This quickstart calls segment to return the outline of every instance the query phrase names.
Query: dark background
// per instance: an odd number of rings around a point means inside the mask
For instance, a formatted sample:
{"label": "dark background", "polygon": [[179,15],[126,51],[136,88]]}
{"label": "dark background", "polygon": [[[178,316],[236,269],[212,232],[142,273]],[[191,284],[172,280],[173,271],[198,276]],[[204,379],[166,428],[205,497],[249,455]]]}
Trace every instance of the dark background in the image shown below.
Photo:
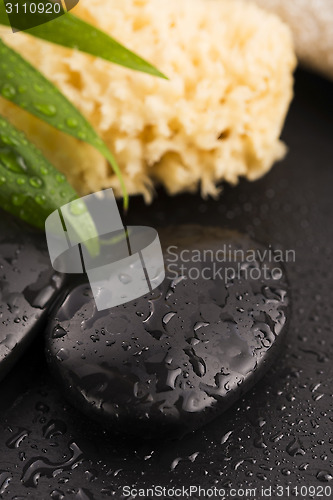
{"label": "dark background", "polygon": [[[288,156],[262,179],[253,183],[243,181],[236,187],[225,186],[223,194],[218,201],[203,201],[199,196],[183,195],[171,198],[160,192],[152,205],[146,207],[141,199],[132,200],[127,224],[146,224],[155,227],[162,225],[192,223],[221,226],[249,233],[255,239],[278,248],[296,249],[296,262],[288,264],[287,270],[292,290],[292,318],[286,344],[274,366],[251,392],[211,424],[178,442],[145,442],[117,438],[84,418],[65,401],[48,373],[43,354],[43,331],[14,369],[0,385],[0,499],[84,499],[122,498],[122,486],[150,487],[154,484],[179,487],[193,485],[259,489],[256,499],[261,499],[261,487],[285,487],[283,498],[289,497],[287,488],[316,486],[315,495],[303,488],[301,498],[318,498],[322,487],[331,486],[333,495],[333,411],[332,263],[333,113],[332,84],[303,70],[296,73],[296,97],[289,113],[283,136],[290,149]],[[82,450],[83,458],[74,469],[57,472],[54,463],[63,464],[72,454],[68,446],[73,442]],[[36,486],[25,486],[20,480],[29,466],[42,474]]]}

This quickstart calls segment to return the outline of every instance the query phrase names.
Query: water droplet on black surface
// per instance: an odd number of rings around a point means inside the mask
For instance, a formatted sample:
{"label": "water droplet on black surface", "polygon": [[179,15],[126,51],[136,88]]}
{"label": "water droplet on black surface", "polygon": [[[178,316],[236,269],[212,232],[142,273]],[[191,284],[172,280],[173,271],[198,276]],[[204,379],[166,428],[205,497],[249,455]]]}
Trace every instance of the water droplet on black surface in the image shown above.
{"label": "water droplet on black surface", "polygon": [[319,471],[316,476],[319,481],[324,482],[329,482],[333,480],[333,475],[331,472],[322,470],[323,471]]}
{"label": "water droplet on black surface", "polygon": [[21,479],[22,483],[26,486],[33,487],[37,487],[38,481],[41,476],[53,477],[56,472],[60,470],[64,471],[71,470],[73,466],[79,462],[82,457],[82,452],[78,446],[74,442],[69,444],[69,448],[72,454],[68,459],[58,463],[53,463],[49,461],[46,457],[37,457],[32,459],[28,462],[24,468],[23,473]]}
{"label": "water droplet on black surface", "polygon": [[0,470],[0,495],[2,495],[6,492],[5,491],[9,485],[10,482],[12,478],[11,474],[7,471],[3,470]]}
{"label": "water droplet on black surface", "polygon": [[19,428],[16,433],[7,440],[6,445],[10,448],[18,448],[21,444],[24,439],[29,435],[29,431],[27,429],[23,428]]}
{"label": "water droplet on black surface", "polygon": [[222,437],[221,442],[221,444],[225,444],[229,439],[230,437],[233,432],[234,431],[229,431]]}
{"label": "water droplet on black surface", "polygon": [[38,402],[35,406],[35,409],[40,412],[42,413],[46,413],[49,412],[50,409],[48,405],[42,402]]}
{"label": "water droplet on black surface", "polygon": [[43,433],[44,437],[48,439],[52,439],[56,436],[63,435],[66,433],[67,428],[66,424],[62,421],[58,419],[51,419],[43,428]]}
{"label": "water droplet on black surface", "polygon": [[85,488],[79,488],[79,489],[74,498],[76,499],[74,500],[94,500],[95,497],[93,495],[90,491]]}
{"label": "water droplet on black surface", "polygon": [[290,456],[301,455],[305,455],[306,452],[305,451],[302,446],[300,441],[298,438],[294,437],[287,446],[286,450]]}
{"label": "water droplet on black surface", "polygon": [[54,500],[65,500],[65,497],[64,492],[63,492],[59,490],[53,490],[50,495],[51,499]]}

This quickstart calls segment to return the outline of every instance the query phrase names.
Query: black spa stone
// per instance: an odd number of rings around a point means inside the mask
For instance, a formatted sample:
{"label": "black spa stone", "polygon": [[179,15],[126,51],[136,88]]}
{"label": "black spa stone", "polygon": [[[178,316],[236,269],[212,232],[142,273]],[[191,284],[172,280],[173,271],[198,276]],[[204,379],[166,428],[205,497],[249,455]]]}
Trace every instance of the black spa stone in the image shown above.
{"label": "black spa stone", "polygon": [[276,254],[264,254],[265,248],[250,240],[247,236],[217,228],[204,228],[200,226],[179,226],[159,231],[164,252],[167,277],[162,285],[149,294],[129,303],[103,311],[97,311],[88,283],[81,283],[65,293],[47,328],[47,357],[52,370],[70,400],[80,411],[117,431],[133,433],[144,438],[165,433],[183,434],[204,425],[227,409],[259,379],[274,360],[284,337],[289,313],[289,301],[286,277]]}
{"label": "black spa stone", "polygon": [[35,230],[27,225],[0,211],[0,380],[4,377],[37,333],[43,333],[47,311],[63,283],[63,278],[52,270],[46,247],[45,237],[42,232]]}

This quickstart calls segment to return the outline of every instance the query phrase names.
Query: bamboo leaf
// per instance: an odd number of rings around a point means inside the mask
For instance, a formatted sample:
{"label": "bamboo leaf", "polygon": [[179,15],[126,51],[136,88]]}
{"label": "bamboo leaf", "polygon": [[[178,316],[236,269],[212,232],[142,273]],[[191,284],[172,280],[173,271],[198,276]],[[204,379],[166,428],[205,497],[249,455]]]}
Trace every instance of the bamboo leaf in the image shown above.
{"label": "bamboo leaf", "polygon": [[[45,220],[49,214],[63,205],[77,198],[77,194],[67,181],[64,175],[59,173],[34,145],[28,141],[24,134],[11,125],[8,121],[0,116],[0,204],[3,209],[17,216],[23,220],[39,228],[44,229]],[[88,211],[85,212],[83,224],[73,224],[74,229],[83,241],[88,241],[87,247],[91,255],[97,255],[99,251],[99,244],[95,225]]]}
{"label": "bamboo leaf", "polygon": [[[59,15],[35,12],[29,15],[29,7],[24,11],[21,4],[37,3],[35,0],[17,0],[10,3],[14,4],[18,4],[21,9],[18,14],[11,14],[11,23],[17,28],[24,31],[28,34],[59,45],[78,50],[134,70],[147,73],[158,77],[165,78],[167,77],[152,65],[119,43],[104,32],[75,16],[69,13],[65,13],[61,6],[61,11]],[[9,26],[10,25],[5,5],[0,0],[0,24]],[[50,0],[38,0],[38,4],[50,5]],[[36,26],[30,27],[33,23],[39,24]]]}
{"label": "bamboo leaf", "polygon": [[124,207],[127,211],[128,203],[128,194],[117,162],[105,144],[89,123],[75,107],[57,88],[29,63],[0,39],[0,95],[57,129],[76,138],[92,145],[109,161],[118,177],[124,197]]}

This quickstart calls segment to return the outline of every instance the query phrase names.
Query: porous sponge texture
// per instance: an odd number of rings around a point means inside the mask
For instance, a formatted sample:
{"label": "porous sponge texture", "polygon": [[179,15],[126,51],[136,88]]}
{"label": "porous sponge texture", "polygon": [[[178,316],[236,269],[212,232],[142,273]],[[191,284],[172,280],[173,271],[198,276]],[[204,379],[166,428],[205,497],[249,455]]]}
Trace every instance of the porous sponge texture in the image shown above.
{"label": "porous sponge texture", "polygon": [[[88,55],[41,41],[22,33],[6,34],[3,40],[18,51],[52,81],[82,111],[117,157],[129,194],[143,194],[148,201],[156,184],[162,184],[170,194],[201,189],[202,195],[217,195],[217,184],[222,180],[235,184],[241,175],[253,180],[267,172],[275,161],[285,155],[285,147],[279,138],[292,95],[293,75],[295,57],[290,30],[278,18],[249,3],[236,0],[120,0],[81,0],[73,13],[103,30],[159,68],[167,76],[167,80],[136,72]],[[119,182],[106,161],[94,148],[53,129],[1,99],[0,111],[26,133],[81,194],[112,186],[121,195]]]}

